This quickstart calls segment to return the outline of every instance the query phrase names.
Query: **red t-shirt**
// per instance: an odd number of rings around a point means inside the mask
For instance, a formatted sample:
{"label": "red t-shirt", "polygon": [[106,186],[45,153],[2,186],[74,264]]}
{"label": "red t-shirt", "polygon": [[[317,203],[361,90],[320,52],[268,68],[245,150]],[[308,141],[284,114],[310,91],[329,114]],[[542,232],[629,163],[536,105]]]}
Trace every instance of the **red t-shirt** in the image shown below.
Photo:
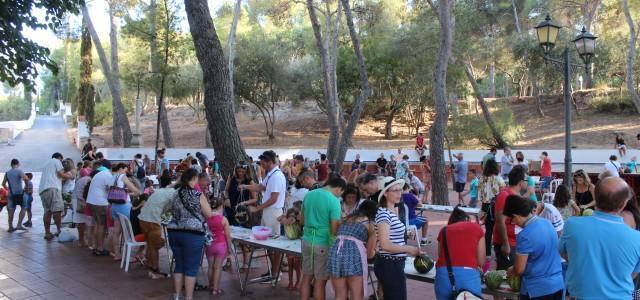
{"label": "red t-shirt", "polygon": [[550,158],[547,157],[543,159],[540,171],[540,175],[543,177],[552,177],[551,168],[552,163]]}
{"label": "red t-shirt", "polygon": [[[474,222],[458,222],[445,227],[447,230],[447,241],[452,267],[463,267],[476,268],[478,267],[477,256],[477,248],[479,240],[485,235],[480,225]],[[440,255],[436,264],[436,267],[446,267],[446,263],[442,239],[442,232],[441,230],[438,236],[439,251]]]}
{"label": "red t-shirt", "polygon": [[320,163],[318,166],[317,170],[318,174],[317,173],[318,181],[325,181],[328,177],[328,164],[324,163]]}
{"label": "red t-shirt", "polygon": [[[501,191],[498,195],[496,199],[495,208],[496,213],[498,212],[502,213],[503,212],[507,197],[510,195],[514,195],[516,194],[507,187]],[[509,217],[505,217],[505,221],[509,245],[513,247],[516,243],[515,225]],[[493,243],[498,245],[502,245],[503,241],[499,235],[498,224],[495,224],[493,230]]]}
{"label": "red t-shirt", "polygon": [[416,145],[418,146],[422,146],[420,147],[424,146],[424,137],[422,137],[418,136],[417,138],[416,136]]}

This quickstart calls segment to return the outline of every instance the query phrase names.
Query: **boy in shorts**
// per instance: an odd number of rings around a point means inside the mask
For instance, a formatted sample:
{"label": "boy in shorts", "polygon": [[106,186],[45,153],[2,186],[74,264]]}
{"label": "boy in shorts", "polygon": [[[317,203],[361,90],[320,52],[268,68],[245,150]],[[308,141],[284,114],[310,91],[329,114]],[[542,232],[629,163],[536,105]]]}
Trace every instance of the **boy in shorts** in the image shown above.
{"label": "boy in shorts", "polygon": [[27,221],[23,223],[23,226],[28,227],[32,227],[32,212],[31,207],[32,209],[33,195],[33,185],[32,181],[33,177],[33,173],[25,173],[26,179],[24,182],[25,183],[24,188],[24,201],[26,205],[24,208],[26,211],[27,217]]}

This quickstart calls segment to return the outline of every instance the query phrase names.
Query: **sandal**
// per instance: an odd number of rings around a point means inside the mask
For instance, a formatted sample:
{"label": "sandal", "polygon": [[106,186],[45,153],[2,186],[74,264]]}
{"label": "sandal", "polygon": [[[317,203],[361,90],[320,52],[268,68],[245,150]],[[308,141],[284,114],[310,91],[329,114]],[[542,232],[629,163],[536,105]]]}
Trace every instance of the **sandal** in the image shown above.
{"label": "sandal", "polygon": [[224,295],[224,291],[221,289],[216,289],[218,290],[213,290],[212,293],[212,295],[217,296],[219,296]]}
{"label": "sandal", "polygon": [[109,256],[109,254],[110,254],[108,250],[99,250],[96,249],[93,251],[93,255],[96,256]]}
{"label": "sandal", "polygon": [[195,284],[194,291],[204,291],[209,289],[208,286],[201,285],[199,284]]}
{"label": "sandal", "polygon": [[222,267],[222,270],[225,271],[229,270],[231,267],[231,260],[227,260],[226,264]]}
{"label": "sandal", "polygon": [[52,240],[54,237],[54,235],[50,233],[46,233],[48,234],[45,234],[44,239],[48,241]]}

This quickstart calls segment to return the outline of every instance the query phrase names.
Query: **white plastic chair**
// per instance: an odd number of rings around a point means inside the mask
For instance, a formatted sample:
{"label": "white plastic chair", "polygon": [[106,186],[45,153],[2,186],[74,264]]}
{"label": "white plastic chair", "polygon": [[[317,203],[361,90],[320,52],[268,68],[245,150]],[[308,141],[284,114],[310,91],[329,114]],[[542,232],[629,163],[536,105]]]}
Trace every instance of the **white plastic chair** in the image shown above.
{"label": "white plastic chair", "polygon": [[556,191],[559,186],[563,184],[563,179],[555,179],[551,181],[550,186],[550,193],[556,194],[555,193]]}
{"label": "white plastic chair", "polygon": [[164,246],[166,250],[167,255],[169,262],[169,272],[168,270],[169,277],[171,276],[175,262],[171,249],[168,234],[167,227],[163,225],[162,228],[162,234],[165,241],[165,245]]}
{"label": "white plastic chair", "polygon": [[410,225],[409,222],[409,214],[408,207],[406,204],[402,204],[404,205],[405,215],[405,223],[406,231],[408,232],[413,231],[415,234],[415,238],[418,245],[418,248],[420,248],[421,237],[420,236],[420,232],[417,227],[416,225]]}
{"label": "white plastic chair", "polygon": [[125,267],[124,268],[126,273],[128,271],[133,248],[136,247],[146,246],[147,242],[137,242],[135,241],[131,223],[129,219],[125,216],[119,213],[118,214],[118,218],[122,229],[122,233],[124,240],[122,247],[122,252],[120,252],[124,254],[121,261],[121,268]]}
{"label": "white plastic chair", "polygon": [[555,193],[544,193],[542,197],[542,202],[545,203],[553,203],[553,201],[555,197]]}

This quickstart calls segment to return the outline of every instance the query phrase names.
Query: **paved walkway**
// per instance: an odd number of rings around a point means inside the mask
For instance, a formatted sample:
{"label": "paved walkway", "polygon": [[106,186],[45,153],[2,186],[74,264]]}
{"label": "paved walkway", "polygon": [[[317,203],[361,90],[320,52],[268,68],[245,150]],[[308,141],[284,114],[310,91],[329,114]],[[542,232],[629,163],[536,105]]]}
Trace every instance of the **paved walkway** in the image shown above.
{"label": "paved walkway", "polygon": [[18,138],[13,141],[14,146],[9,146],[5,144],[0,145],[0,170],[4,170],[9,169],[11,159],[16,158],[20,160],[22,170],[26,172],[40,172],[44,163],[49,159],[54,152],[61,152],[65,157],[69,157],[76,161],[80,158],[80,152],[76,149],[67,136],[66,126],[60,116],[38,116],[33,127],[29,130],[22,133]]}
{"label": "paved walkway", "polygon": [[[60,243],[56,241],[47,242],[43,238],[42,205],[37,195],[34,201],[33,228],[26,232],[7,233],[7,212],[0,213],[0,300],[11,299],[163,299],[169,299],[172,293],[172,279],[151,280],[147,276],[147,272],[134,262],[127,274],[119,268],[120,264],[109,257],[95,257],[85,248],[79,248],[73,243]],[[233,271],[223,272],[222,287],[226,294],[218,299],[299,299],[299,292],[290,292],[285,289],[288,283],[287,277],[284,273],[278,288],[272,288],[268,285],[249,285],[251,293],[243,298],[240,294],[237,274]],[[408,280],[409,299],[435,299],[432,284]],[[428,214],[431,222],[430,239],[445,224],[447,215],[439,214]],[[165,249],[161,249],[161,270],[167,272],[168,262]],[[210,294],[203,292],[196,292],[196,299],[214,299]],[[430,256],[435,257],[436,246],[422,247]],[[205,275],[206,263],[199,275],[199,283],[206,283]],[[265,268],[252,270],[252,275],[263,274]],[[328,300],[332,297],[331,288],[328,288]]]}

